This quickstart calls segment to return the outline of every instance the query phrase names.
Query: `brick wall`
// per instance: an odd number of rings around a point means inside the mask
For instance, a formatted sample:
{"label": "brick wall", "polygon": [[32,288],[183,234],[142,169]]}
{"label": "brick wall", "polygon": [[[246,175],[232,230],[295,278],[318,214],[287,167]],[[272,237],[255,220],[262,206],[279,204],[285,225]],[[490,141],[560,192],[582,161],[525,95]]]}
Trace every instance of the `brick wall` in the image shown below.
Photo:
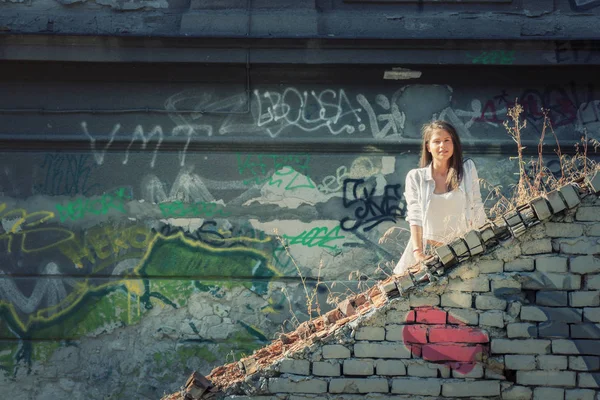
{"label": "brick wall", "polygon": [[491,252],[460,264],[438,280],[389,301],[385,305],[351,321],[323,339],[311,339],[303,350],[286,354],[279,360],[226,389],[229,398],[282,399],[296,400],[321,398],[336,399],[388,398],[414,397],[532,399],[600,399],[600,200],[594,195],[585,197],[578,207],[555,214],[547,221],[528,228],[524,234],[504,241]]}

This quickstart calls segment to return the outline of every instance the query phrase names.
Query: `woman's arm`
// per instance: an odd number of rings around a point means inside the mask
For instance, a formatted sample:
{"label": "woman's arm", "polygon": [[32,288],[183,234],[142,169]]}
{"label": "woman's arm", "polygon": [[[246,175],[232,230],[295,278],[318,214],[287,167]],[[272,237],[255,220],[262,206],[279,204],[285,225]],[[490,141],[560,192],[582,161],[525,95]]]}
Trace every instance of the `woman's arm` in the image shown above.
{"label": "woman's arm", "polygon": [[413,252],[414,257],[418,262],[426,258],[423,252],[423,236],[422,219],[423,211],[421,205],[420,197],[422,196],[418,180],[418,170],[410,170],[406,177],[405,191],[404,195],[407,205],[406,209],[407,209],[406,219],[410,226],[411,237],[410,239],[412,243],[414,251]]}
{"label": "woman's arm", "polygon": [[423,230],[422,226],[418,225],[410,225],[411,236],[411,240],[413,245],[413,249],[414,256],[417,261],[423,261],[426,257],[424,253],[423,242]]}

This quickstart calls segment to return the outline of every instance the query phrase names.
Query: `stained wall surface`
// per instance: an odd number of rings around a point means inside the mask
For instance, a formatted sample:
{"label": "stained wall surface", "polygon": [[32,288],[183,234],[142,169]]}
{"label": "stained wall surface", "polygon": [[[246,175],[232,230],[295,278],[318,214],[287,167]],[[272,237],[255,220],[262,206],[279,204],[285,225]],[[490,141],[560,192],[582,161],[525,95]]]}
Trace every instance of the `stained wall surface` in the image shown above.
{"label": "stained wall surface", "polygon": [[155,398],[175,390],[192,370],[209,371],[212,366],[231,361],[264,345],[278,332],[308,318],[306,297],[314,292],[322,312],[328,310],[327,296],[342,296],[384,276],[398,259],[408,235],[405,230],[381,244],[379,240],[390,227],[405,228],[404,177],[418,162],[419,126],[433,118],[447,119],[458,127],[468,157],[473,158],[483,179],[508,191],[517,170],[514,145],[503,126],[509,108],[517,101],[525,107],[523,138],[533,153],[544,131],[547,166],[556,174],[560,171],[554,135],[543,127],[543,107],[566,154],[584,133],[598,140],[600,98],[596,74],[585,68],[539,70],[534,79],[517,67],[422,67],[423,77],[417,81],[383,81],[385,66],[351,67],[307,67],[147,65],[4,63],[0,87],[0,272],[0,362],[3,390],[13,398]]}

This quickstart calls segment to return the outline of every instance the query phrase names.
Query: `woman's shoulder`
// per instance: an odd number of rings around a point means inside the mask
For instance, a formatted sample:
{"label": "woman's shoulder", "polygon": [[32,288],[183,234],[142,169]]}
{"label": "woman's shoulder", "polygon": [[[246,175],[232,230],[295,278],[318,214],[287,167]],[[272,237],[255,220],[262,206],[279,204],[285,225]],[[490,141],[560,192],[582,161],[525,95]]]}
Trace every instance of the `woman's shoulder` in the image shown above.
{"label": "woman's shoulder", "polygon": [[470,158],[468,158],[463,161],[463,165],[466,170],[475,170],[476,168],[474,161]]}
{"label": "woman's shoulder", "polygon": [[419,179],[425,176],[426,172],[428,167],[422,167],[424,168],[419,168],[411,169],[407,174],[407,178],[414,179]]}

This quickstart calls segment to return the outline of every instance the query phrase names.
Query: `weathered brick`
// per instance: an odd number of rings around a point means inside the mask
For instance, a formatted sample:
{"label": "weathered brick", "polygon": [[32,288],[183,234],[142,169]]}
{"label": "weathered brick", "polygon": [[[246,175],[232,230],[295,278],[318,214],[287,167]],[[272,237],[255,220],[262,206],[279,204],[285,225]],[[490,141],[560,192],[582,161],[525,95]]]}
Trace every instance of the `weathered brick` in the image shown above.
{"label": "weathered brick", "polygon": [[374,374],[374,362],[370,360],[363,360],[349,359],[343,361],[343,374],[353,376],[369,376]]}
{"label": "weathered brick", "polygon": [[454,292],[449,292],[442,294],[441,301],[441,305],[445,307],[471,308],[472,302],[472,297],[470,293]]}
{"label": "weathered brick", "polygon": [[565,400],[594,400],[596,392],[596,391],[589,389],[573,389],[569,390],[565,390]]}
{"label": "weathered brick", "polygon": [[507,305],[507,301],[490,295],[478,295],[475,300],[476,300],[476,308],[482,310],[505,310]]}
{"label": "weathered brick", "polygon": [[506,295],[521,293],[522,288],[522,284],[518,279],[518,277],[513,277],[500,275],[492,277],[491,282],[491,291],[495,296],[499,297],[508,296]]}
{"label": "weathered brick", "polygon": [[344,346],[340,345],[324,345],[322,348],[323,358],[329,359],[336,358],[350,358],[351,354],[350,349]]}
{"label": "weathered brick", "polygon": [[377,360],[375,365],[376,367],[376,374],[384,376],[397,376],[406,375],[406,368],[405,364],[401,361],[397,360]]}
{"label": "weathered brick", "polygon": [[465,280],[459,278],[455,279],[450,279],[448,286],[448,290],[462,292],[488,292],[490,289],[489,280],[486,275],[482,275],[475,278],[469,279],[463,279]]}
{"label": "weathered brick", "polygon": [[600,224],[588,224],[585,228],[585,232],[586,236],[600,236]]}
{"label": "weathered brick", "polygon": [[566,370],[568,365],[568,360],[567,356],[547,355],[538,355],[537,358],[538,368],[544,370]]}
{"label": "weathered brick", "polygon": [[330,362],[327,361],[323,362],[313,362],[313,375],[318,376],[326,376],[335,377],[341,375],[341,365],[336,362]]}
{"label": "weathered brick", "polygon": [[447,315],[445,311],[428,307],[421,308],[416,308],[416,317],[415,321],[418,323],[427,324],[442,324],[446,323]]}
{"label": "weathered brick", "polygon": [[397,378],[392,380],[391,393],[398,394],[429,396],[439,396],[441,389],[441,380],[437,379],[407,378]]}
{"label": "weathered brick", "polygon": [[539,324],[538,327],[538,334],[540,338],[569,338],[569,326],[567,323],[558,321],[547,321]]}
{"label": "weathered brick", "polygon": [[493,357],[488,357],[486,361],[485,373],[484,378],[490,380],[504,380],[507,378],[504,376],[505,364],[505,356],[495,356]]}
{"label": "weathered brick", "polygon": [[546,231],[546,235],[550,237],[579,237],[583,235],[583,225],[574,223],[566,223],[546,222],[545,225]]}
{"label": "weathered brick", "polygon": [[569,369],[577,371],[595,371],[600,370],[600,357],[594,356],[569,356]]}
{"label": "weathered brick", "polygon": [[502,394],[501,398],[504,400],[530,400],[532,397],[532,389],[528,387],[524,386],[515,385],[511,385],[506,387],[508,388],[502,390]]}
{"label": "weathered brick", "polygon": [[536,338],[538,335],[537,325],[530,323],[512,323],[507,325],[507,334],[509,338]]}
{"label": "weathered brick", "polygon": [[479,314],[475,310],[469,309],[463,309],[453,308],[448,310],[448,317],[447,315],[448,324],[469,325],[477,325],[479,321]]}
{"label": "weathered brick", "polygon": [[484,374],[484,370],[482,364],[478,363],[471,363],[461,364],[455,363],[455,369],[452,370],[452,377],[454,378],[469,379],[473,379],[482,378]]}
{"label": "weathered brick", "polygon": [[427,361],[461,361],[465,362],[472,361],[480,361],[486,352],[485,347],[481,345],[461,344],[428,344],[422,346],[422,358]]}
{"label": "weathered brick", "polygon": [[470,398],[475,397],[496,396],[500,395],[500,382],[480,381],[464,381],[466,382],[458,381],[445,381],[442,386],[442,396],[447,397],[468,397]]}
{"label": "weathered brick", "polygon": [[407,375],[415,377],[429,377],[434,378],[438,377],[438,365],[431,363],[420,361],[412,362],[407,360]]}
{"label": "weathered brick", "polygon": [[593,307],[600,306],[600,291],[578,291],[574,292],[569,292],[569,305],[572,307]]}
{"label": "weathered brick", "polygon": [[385,340],[385,335],[386,333],[384,327],[378,327],[364,326],[366,327],[361,327],[356,330],[355,337],[356,340],[380,341]]}
{"label": "weathered brick", "polygon": [[521,319],[527,321],[552,321],[572,323],[577,323],[582,321],[582,311],[579,309],[564,307],[553,307],[531,306],[523,306],[521,309]]}
{"label": "weathered brick", "polygon": [[520,275],[522,280],[522,289],[543,290],[578,290],[581,286],[581,279],[579,275],[575,274],[544,273],[539,271],[528,273],[523,273]]}
{"label": "weathered brick", "polygon": [[356,358],[390,358],[394,359],[411,358],[411,349],[402,343],[356,343],[354,346],[354,353]]}
{"label": "weathered brick", "polygon": [[310,362],[306,360],[285,359],[280,362],[279,369],[281,373],[286,373],[298,375],[310,375]]}
{"label": "weathered brick", "polygon": [[507,354],[505,357],[505,365],[506,369],[513,370],[536,370],[536,359],[534,355],[511,355]]}
{"label": "weathered brick", "polygon": [[597,274],[593,275],[587,275],[586,278],[586,289],[591,290],[596,290],[600,289],[600,274]]}
{"label": "weathered brick", "polygon": [[600,272],[600,258],[590,255],[582,256],[574,257],[570,259],[570,271],[574,273],[581,274],[592,274]]}
{"label": "weathered brick", "polygon": [[408,343],[427,343],[427,325],[416,324],[418,325],[390,325],[386,326],[386,340],[391,341],[402,341]]}
{"label": "weathered brick", "polygon": [[584,321],[595,322],[600,322],[600,307],[585,307],[583,313],[583,317]]}
{"label": "weathered brick", "polygon": [[581,206],[577,210],[575,218],[579,221],[586,221],[591,222],[596,221],[600,221],[600,212],[598,207]]}
{"label": "weathered brick", "polygon": [[536,294],[536,305],[555,307],[566,306],[568,305],[568,292],[564,291],[538,291]]}
{"label": "weathered brick", "polygon": [[532,339],[517,340],[503,339],[499,338],[497,339],[492,339],[491,344],[491,352],[497,354],[549,354],[552,343],[550,340]]}
{"label": "weathered brick", "polygon": [[387,323],[394,324],[400,324],[414,322],[415,320],[415,312],[412,310],[407,311],[401,310],[390,310],[387,312],[386,319]]}
{"label": "weathered brick", "polygon": [[563,400],[565,393],[565,389],[559,388],[555,388],[538,387],[534,388],[533,397],[534,400]]}
{"label": "weathered brick", "polygon": [[480,273],[485,274],[499,273],[503,271],[503,261],[499,260],[478,260],[477,262],[479,267]]}
{"label": "weathered brick", "polygon": [[600,244],[596,238],[588,238],[585,237],[581,238],[559,239],[553,239],[554,245],[557,246],[559,251],[564,254],[583,255],[600,253]]}
{"label": "weathered brick", "polygon": [[307,393],[311,394],[316,393],[327,393],[327,382],[313,377],[304,377],[299,379],[296,377],[291,377],[289,378],[269,378],[268,384],[269,392],[274,393]]}
{"label": "weathered brick", "polygon": [[504,263],[504,271],[509,272],[534,271],[535,267],[534,260],[532,259],[521,258],[508,262]]}
{"label": "weathered brick", "polygon": [[329,393],[389,393],[389,387],[387,379],[377,378],[364,379],[358,378],[334,378],[330,380],[329,389]]}
{"label": "weathered brick", "polygon": [[489,337],[486,332],[479,329],[460,326],[453,326],[448,325],[444,326],[431,326],[429,329],[429,343],[489,343]]}
{"label": "weathered brick", "polygon": [[577,355],[600,355],[600,340],[574,340],[556,339],[552,339],[552,353],[556,354]]}
{"label": "weathered brick", "polygon": [[[532,255],[541,254],[552,253],[552,243],[550,239],[544,238],[545,239],[540,239],[524,241],[521,244],[521,250],[523,255]],[[506,264],[505,269],[506,271]]]}
{"label": "weathered brick", "polygon": [[586,323],[580,324],[572,324],[570,327],[570,334],[571,338],[576,339],[600,339],[600,324]]}
{"label": "weathered brick", "polygon": [[411,293],[409,297],[410,301],[410,305],[411,307],[434,306],[438,306],[440,303],[440,296],[433,294],[419,294]]}
{"label": "weathered brick", "polygon": [[500,328],[504,327],[504,314],[502,311],[492,310],[490,311],[485,311],[480,314],[479,323],[480,326],[489,327],[496,327]]}
{"label": "weathered brick", "polygon": [[536,258],[535,263],[535,269],[540,272],[545,273],[566,273],[568,270],[568,260],[566,257],[552,256],[541,256]]}
{"label": "weathered brick", "polygon": [[579,372],[578,375],[578,387],[585,388],[589,388],[600,389],[600,373],[593,373]]}
{"label": "weathered brick", "polygon": [[517,383],[523,385],[550,386],[555,386],[572,387],[576,386],[576,373],[572,371],[517,371]]}

